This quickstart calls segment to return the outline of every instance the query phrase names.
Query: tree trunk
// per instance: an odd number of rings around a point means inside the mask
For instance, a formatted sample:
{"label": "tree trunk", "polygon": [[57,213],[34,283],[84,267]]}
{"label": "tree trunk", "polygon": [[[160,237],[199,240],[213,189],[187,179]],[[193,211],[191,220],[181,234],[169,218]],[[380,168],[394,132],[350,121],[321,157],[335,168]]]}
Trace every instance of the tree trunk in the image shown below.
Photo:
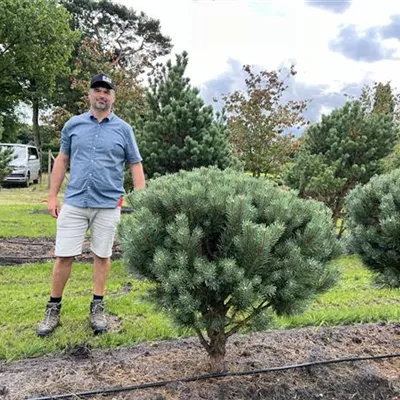
{"label": "tree trunk", "polygon": [[226,340],[227,340],[225,332],[223,330],[221,331],[214,330],[208,332],[209,338],[210,339],[209,346],[207,350],[210,357],[210,369],[211,373],[215,373],[226,372],[225,358],[226,350]]}
{"label": "tree trunk", "polygon": [[38,149],[40,153],[41,151],[41,142],[39,126],[39,103],[38,99],[34,98],[32,101],[33,112],[32,117],[33,132],[35,145]]}
{"label": "tree trunk", "polygon": [[341,239],[344,231],[346,230],[343,218],[338,218],[335,222],[335,226],[337,227],[338,222],[340,223],[339,228],[337,235],[337,239]]}

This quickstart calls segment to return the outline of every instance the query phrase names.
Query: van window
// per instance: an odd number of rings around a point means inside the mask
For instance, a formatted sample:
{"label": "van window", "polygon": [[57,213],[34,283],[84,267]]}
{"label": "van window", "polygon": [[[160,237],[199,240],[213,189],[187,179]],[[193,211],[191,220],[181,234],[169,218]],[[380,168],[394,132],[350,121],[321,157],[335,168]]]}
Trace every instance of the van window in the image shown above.
{"label": "van window", "polygon": [[28,150],[28,157],[32,156],[31,155],[35,156],[35,159],[38,159],[38,153],[36,149],[37,148],[29,147]]}
{"label": "van window", "polygon": [[3,150],[11,148],[13,149],[13,158],[16,159],[22,160],[26,160],[26,148],[21,146],[9,146],[5,145],[7,146],[1,146],[1,147]]}

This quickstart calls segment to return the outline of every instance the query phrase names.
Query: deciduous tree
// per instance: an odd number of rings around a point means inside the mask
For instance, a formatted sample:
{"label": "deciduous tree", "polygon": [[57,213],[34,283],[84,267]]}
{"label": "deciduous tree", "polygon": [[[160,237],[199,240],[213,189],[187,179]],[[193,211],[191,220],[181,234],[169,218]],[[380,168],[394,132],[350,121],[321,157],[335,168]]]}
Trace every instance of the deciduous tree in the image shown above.
{"label": "deciduous tree", "polygon": [[149,17],[143,13],[108,0],[62,0],[62,4],[72,13],[71,28],[80,31],[82,35],[75,48],[69,63],[72,72],[68,78],[59,79],[56,94],[52,99],[54,107],[53,112],[47,121],[57,136],[68,118],[88,110],[88,101],[87,94],[91,77],[101,72],[110,74],[117,83],[117,94],[115,106],[115,111],[128,122],[137,127],[141,125],[141,118],[145,111],[146,104],[144,84],[142,86],[142,74],[155,68],[160,57],[169,53],[172,47],[170,38],[162,34],[160,21]]}
{"label": "deciduous tree", "polygon": [[246,170],[251,171],[253,175],[258,177],[262,174],[280,174],[294,149],[294,136],[287,129],[297,127],[307,124],[301,113],[306,109],[308,101],[293,101],[283,102],[283,94],[288,89],[287,79],[296,74],[294,67],[282,78],[283,70],[271,71],[262,70],[258,73],[254,72],[249,65],[245,65],[242,70],[247,74],[245,91],[237,90],[232,93],[223,96],[224,105],[227,113],[230,137],[237,155],[244,163]]}
{"label": "deciduous tree", "polygon": [[0,15],[0,89],[4,95],[14,101],[24,101],[31,104],[33,109],[32,121],[36,147],[41,148],[41,143],[39,129],[39,111],[43,103],[54,91],[56,77],[68,72],[66,65],[77,37],[77,33],[72,31],[69,26],[70,15],[65,8],[60,6],[57,0],[0,0],[0,7],[2,11]]}
{"label": "deciduous tree", "polygon": [[102,50],[110,53],[112,62],[132,70],[141,70],[144,66],[153,68],[159,57],[169,54],[172,47],[170,38],[161,33],[161,24],[159,20],[152,18],[141,12],[109,0],[62,0],[62,4],[72,13],[72,22],[71,27],[82,32],[84,38],[88,37],[100,44]]}
{"label": "deciduous tree", "polygon": [[95,39],[85,38],[80,45],[81,52],[72,74],[69,79],[70,83],[71,96],[61,88],[59,92],[59,100],[62,100],[63,92],[67,97],[68,101],[54,108],[53,111],[46,121],[54,131],[54,135],[59,135],[62,128],[67,119],[76,114],[80,114],[87,111],[90,106],[88,96],[90,81],[93,75],[99,71],[111,75],[116,84],[116,101],[114,105],[114,111],[122,118],[132,125],[136,126],[140,123],[141,117],[145,112],[147,106],[145,88],[137,71],[115,66],[109,62],[110,53],[102,50],[100,45]]}

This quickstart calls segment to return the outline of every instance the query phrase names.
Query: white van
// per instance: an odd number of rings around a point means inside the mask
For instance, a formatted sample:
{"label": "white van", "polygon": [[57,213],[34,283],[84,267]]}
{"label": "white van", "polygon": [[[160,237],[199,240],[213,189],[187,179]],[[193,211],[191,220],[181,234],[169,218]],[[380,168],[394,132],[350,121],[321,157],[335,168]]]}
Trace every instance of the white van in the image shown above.
{"label": "white van", "polygon": [[4,179],[3,183],[21,183],[28,187],[32,181],[34,184],[39,182],[41,172],[40,165],[39,152],[35,146],[19,144],[5,143],[0,143],[0,150],[11,148],[13,149],[13,158],[9,165],[12,169],[8,176]]}

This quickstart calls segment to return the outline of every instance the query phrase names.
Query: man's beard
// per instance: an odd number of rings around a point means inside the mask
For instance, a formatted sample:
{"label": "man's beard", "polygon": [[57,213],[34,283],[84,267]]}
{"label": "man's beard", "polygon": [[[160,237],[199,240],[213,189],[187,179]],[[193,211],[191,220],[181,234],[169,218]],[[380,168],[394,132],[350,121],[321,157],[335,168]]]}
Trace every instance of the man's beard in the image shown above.
{"label": "man's beard", "polygon": [[111,104],[107,103],[94,102],[93,107],[98,111],[107,111],[110,109],[110,105]]}

